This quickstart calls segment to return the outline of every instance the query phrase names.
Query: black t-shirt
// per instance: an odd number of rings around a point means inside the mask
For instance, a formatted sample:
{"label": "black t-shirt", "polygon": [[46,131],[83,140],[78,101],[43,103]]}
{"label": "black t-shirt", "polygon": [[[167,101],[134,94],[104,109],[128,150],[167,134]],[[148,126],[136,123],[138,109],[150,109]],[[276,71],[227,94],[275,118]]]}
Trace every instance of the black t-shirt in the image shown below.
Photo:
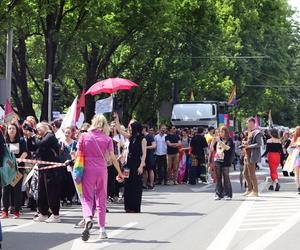
{"label": "black t-shirt", "polygon": [[[171,143],[178,143],[180,139],[178,135],[176,134],[169,134],[165,137],[165,141],[169,141]],[[167,154],[173,155],[171,154],[177,154],[179,152],[178,149],[178,148],[171,147],[167,146]]]}
{"label": "black t-shirt", "polygon": [[205,163],[205,155],[204,148],[207,148],[208,146],[207,142],[204,136],[202,135],[197,135],[192,138],[190,145],[192,149],[192,154],[197,156],[200,163]]}
{"label": "black t-shirt", "polygon": [[[146,164],[148,163],[152,163],[153,162],[155,149],[147,149]],[[153,141],[154,143],[154,139],[153,135],[149,134],[148,133],[145,137],[145,138],[147,142],[147,146],[152,146]]]}

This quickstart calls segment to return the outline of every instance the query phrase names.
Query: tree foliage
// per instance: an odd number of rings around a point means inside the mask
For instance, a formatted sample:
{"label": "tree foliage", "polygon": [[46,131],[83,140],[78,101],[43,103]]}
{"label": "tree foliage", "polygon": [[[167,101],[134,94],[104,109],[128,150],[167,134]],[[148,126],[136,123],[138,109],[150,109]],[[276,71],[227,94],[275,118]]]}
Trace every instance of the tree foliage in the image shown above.
{"label": "tree foliage", "polygon": [[[13,102],[22,117],[30,114],[38,116],[42,119],[47,118],[48,85],[44,80],[51,73],[61,100],[54,102],[54,109],[63,112],[83,88],[87,89],[98,80],[110,77],[124,77],[137,82],[141,86],[130,91],[119,91],[116,96],[123,107],[125,123],[133,116],[142,121],[156,123],[156,113],[163,101],[172,102],[173,93],[178,92],[179,101],[188,101],[192,92],[197,100],[209,100],[226,101],[235,84],[238,91],[238,105],[231,111],[240,119],[247,116],[257,114],[265,119],[271,108],[276,123],[294,126],[299,122],[299,96],[296,85],[300,85],[299,64],[299,25],[292,17],[293,12],[285,0],[183,0],[155,0],[151,1],[135,0],[85,0],[2,0],[0,4],[0,60],[1,74],[5,73],[5,32],[11,27],[14,32],[14,46],[12,92]],[[93,115],[95,100],[106,95],[86,96],[85,120],[90,120]]]}

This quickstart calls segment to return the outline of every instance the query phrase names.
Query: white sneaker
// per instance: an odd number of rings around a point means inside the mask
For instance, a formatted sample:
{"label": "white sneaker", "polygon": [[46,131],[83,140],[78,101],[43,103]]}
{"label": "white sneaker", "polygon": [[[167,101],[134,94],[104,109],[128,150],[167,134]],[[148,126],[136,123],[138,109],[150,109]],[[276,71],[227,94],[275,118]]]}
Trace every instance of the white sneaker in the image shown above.
{"label": "white sneaker", "polygon": [[232,197],[226,196],[225,195],[224,200],[228,200],[226,201],[231,200],[232,200]]}
{"label": "white sneaker", "polygon": [[84,219],[74,225],[74,228],[84,228],[85,227],[85,223]]}
{"label": "white sneaker", "polygon": [[45,222],[48,223],[60,223],[61,221],[59,216],[58,215],[56,216],[52,214]]}
{"label": "white sneaker", "polygon": [[100,235],[99,238],[102,239],[107,239],[108,237],[106,231],[104,230],[105,231],[100,231]]}
{"label": "white sneaker", "polygon": [[33,220],[36,222],[43,222],[47,220],[48,218],[48,216],[40,214],[39,213],[38,217],[34,218]]}

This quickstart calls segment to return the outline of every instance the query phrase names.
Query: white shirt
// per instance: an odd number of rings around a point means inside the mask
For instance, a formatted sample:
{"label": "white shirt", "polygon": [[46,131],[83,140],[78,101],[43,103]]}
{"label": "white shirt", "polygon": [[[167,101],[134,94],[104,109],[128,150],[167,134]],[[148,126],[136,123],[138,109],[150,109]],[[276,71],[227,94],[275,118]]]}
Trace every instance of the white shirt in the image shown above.
{"label": "white shirt", "polygon": [[156,155],[160,156],[162,155],[166,155],[167,153],[167,145],[165,139],[166,135],[161,136],[161,134],[156,134],[158,135],[155,135],[154,139],[156,143]]}

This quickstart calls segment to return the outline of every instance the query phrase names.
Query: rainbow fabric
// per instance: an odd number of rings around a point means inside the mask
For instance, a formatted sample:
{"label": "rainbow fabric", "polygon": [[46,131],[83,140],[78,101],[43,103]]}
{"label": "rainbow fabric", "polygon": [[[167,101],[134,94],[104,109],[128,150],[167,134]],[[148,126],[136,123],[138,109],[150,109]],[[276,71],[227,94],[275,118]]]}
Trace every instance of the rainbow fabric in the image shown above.
{"label": "rainbow fabric", "polygon": [[237,95],[236,90],[236,85],[235,85],[233,90],[228,100],[228,105],[236,105],[237,104],[236,93]]}
{"label": "rainbow fabric", "polygon": [[75,186],[78,196],[81,202],[82,198],[82,183],[84,168],[84,156],[82,151],[78,150],[76,160],[73,169],[73,177]]}
{"label": "rainbow fabric", "polygon": [[186,169],[187,161],[186,163],[187,158],[186,157],[185,152],[181,147],[179,150],[179,164],[178,171],[177,182],[181,184],[183,181]]}
{"label": "rainbow fabric", "polygon": [[74,179],[76,184],[81,184],[83,176],[84,168],[84,157],[83,152],[78,150],[76,160],[74,166],[73,173]]}

